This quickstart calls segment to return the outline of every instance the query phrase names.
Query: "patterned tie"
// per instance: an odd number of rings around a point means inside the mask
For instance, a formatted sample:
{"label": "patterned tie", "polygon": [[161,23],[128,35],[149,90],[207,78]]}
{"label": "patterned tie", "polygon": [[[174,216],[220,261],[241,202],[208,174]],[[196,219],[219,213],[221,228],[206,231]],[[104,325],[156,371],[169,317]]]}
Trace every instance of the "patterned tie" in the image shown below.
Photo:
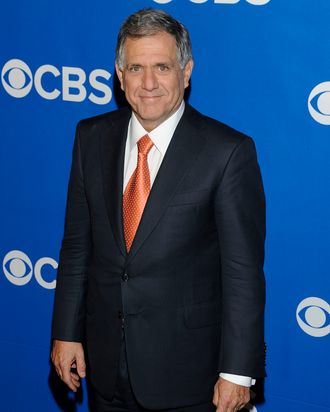
{"label": "patterned tie", "polygon": [[145,134],[138,142],[138,157],[137,166],[126,187],[123,196],[123,215],[124,233],[127,251],[129,252],[139,224],[150,190],[150,176],[147,159],[148,154],[152,147],[153,143],[149,136]]}

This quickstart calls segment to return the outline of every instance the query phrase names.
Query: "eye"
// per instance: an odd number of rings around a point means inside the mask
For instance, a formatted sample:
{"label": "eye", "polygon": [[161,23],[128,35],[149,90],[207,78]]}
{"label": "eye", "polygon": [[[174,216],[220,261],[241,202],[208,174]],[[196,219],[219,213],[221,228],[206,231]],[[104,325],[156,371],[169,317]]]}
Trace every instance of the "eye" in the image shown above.
{"label": "eye", "polygon": [[18,286],[22,286],[29,282],[32,276],[32,263],[28,256],[24,253],[17,250],[9,252],[4,258],[3,263],[3,270],[5,275],[10,282]]}
{"label": "eye", "polygon": [[164,64],[161,64],[157,66],[159,71],[161,72],[165,72],[169,70],[169,66],[168,66]]}
{"label": "eye", "polygon": [[141,71],[142,70],[141,66],[137,65],[132,65],[134,66],[130,66],[128,70],[129,70],[129,72],[133,73],[137,73]]}
{"label": "eye", "polygon": [[330,306],[327,302],[322,299],[315,297],[311,297],[305,299],[298,305],[296,313],[297,322],[303,331],[311,336],[318,337],[322,337],[328,335],[330,332]]}

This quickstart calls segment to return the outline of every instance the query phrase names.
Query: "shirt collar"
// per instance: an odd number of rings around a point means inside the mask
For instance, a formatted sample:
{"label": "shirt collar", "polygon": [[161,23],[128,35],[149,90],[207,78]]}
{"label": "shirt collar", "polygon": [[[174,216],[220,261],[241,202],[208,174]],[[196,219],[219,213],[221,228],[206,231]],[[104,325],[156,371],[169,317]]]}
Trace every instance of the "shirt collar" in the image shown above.
{"label": "shirt collar", "polygon": [[148,134],[151,139],[156,147],[160,152],[163,157],[166,152],[168,146],[171,140],[175,130],[183,114],[185,107],[184,101],[182,101],[181,104],[175,113],[174,113],[167,119],[156,128],[150,132],[146,131],[141,124],[133,112],[131,117],[128,132],[128,137],[129,151],[131,152],[137,143],[140,138],[146,134]]}

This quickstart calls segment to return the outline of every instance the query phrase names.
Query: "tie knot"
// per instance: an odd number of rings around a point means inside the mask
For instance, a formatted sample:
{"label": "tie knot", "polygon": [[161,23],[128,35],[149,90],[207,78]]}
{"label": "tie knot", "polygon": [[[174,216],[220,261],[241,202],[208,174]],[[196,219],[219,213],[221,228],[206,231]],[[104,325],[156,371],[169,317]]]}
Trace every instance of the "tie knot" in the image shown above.
{"label": "tie knot", "polygon": [[137,143],[138,147],[138,152],[139,154],[148,155],[148,154],[151,149],[153,145],[153,143],[149,136],[147,134],[142,137],[142,139],[141,137]]}

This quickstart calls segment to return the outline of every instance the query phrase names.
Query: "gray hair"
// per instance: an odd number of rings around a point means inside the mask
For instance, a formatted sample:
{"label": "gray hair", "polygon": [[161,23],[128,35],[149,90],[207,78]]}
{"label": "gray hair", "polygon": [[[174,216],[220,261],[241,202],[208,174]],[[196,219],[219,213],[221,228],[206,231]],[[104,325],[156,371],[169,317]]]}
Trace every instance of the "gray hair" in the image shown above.
{"label": "gray hair", "polygon": [[165,32],[175,37],[177,48],[177,55],[180,66],[183,69],[192,57],[192,47],[188,31],[182,24],[167,13],[163,11],[150,8],[145,8],[129,16],[122,25],[118,34],[116,52],[116,62],[121,70],[123,69],[124,63],[124,47],[127,38],[138,38],[155,35],[161,32]]}

